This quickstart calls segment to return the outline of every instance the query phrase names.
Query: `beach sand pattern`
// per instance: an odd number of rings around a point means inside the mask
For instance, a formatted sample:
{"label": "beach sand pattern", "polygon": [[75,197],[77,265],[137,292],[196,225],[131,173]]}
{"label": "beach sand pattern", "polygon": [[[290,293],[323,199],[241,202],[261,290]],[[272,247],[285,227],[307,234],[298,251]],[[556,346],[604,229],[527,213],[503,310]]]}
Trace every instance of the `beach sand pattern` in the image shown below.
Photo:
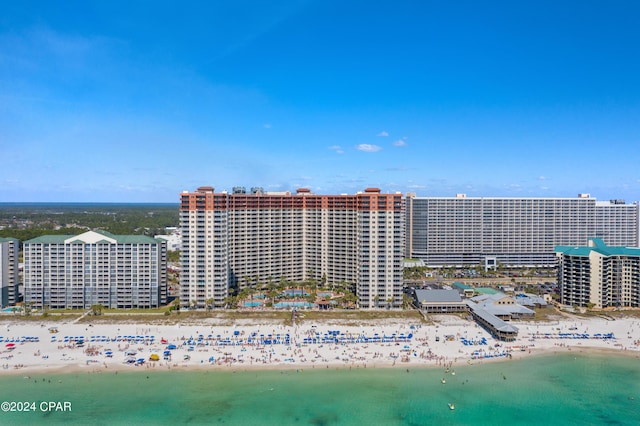
{"label": "beach sand pattern", "polygon": [[613,320],[597,317],[544,322],[511,322],[521,330],[515,342],[499,342],[474,322],[451,316],[434,316],[437,325],[401,324],[396,321],[383,321],[375,327],[369,324],[340,326],[333,323],[303,324],[293,327],[272,323],[220,326],[208,324],[168,325],[55,323],[13,320],[4,322],[0,329],[0,375],[38,371],[79,371],[145,369],[230,368],[282,368],[427,367],[453,367],[460,364],[519,358],[535,353],[595,350],[608,350],[638,356],[640,319],[628,318]]}

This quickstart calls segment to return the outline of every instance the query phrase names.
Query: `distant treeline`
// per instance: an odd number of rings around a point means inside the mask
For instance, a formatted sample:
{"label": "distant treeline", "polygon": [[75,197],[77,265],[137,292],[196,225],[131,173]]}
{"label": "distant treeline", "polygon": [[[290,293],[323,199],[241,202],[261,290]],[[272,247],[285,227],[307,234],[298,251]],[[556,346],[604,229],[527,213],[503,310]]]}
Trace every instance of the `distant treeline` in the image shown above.
{"label": "distant treeline", "polygon": [[152,236],[165,233],[165,228],[178,226],[179,220],[179,212],[177,204],[51,204],[47,203],[36,204],[0,203],[0,229],[0,237],[11,237],[24,241],[44,235],[62,234],[75,235],[89,230],[101,229],[117,235],[143,234]]}

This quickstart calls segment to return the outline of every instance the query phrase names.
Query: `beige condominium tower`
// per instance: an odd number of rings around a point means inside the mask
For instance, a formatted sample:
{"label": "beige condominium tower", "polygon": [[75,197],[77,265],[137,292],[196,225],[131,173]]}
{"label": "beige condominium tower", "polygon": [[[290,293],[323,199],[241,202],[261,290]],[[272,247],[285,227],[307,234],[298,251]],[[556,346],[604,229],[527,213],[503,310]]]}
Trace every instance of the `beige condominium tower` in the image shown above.
{"label": "beige condominium tower", "polygon": [[346,283],[355,289],[360,308],[400,308],[402,300],[402,261],[404,254],[404,207],[402,194],[383,194],[378,188],[370,188],[353,195],[317,195],[305,188],[298,189],[295,194],[287,192],[265,192],[260,188],[235,187],[232,191],[215,192],[213,187],[203,186],[192,192],[182,192],[180,203],[180,223],[183,239],[181,285],[181,306],[186,307],[223,306],[231,288],[239,288],[283,280],[299,282],[309,279],[331,283]]}

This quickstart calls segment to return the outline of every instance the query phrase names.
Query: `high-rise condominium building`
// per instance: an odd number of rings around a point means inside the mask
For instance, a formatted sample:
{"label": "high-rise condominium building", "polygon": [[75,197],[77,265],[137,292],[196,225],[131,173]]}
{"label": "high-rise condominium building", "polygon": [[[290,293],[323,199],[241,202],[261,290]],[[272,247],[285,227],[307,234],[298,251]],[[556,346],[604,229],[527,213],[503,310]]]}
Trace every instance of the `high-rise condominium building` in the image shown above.
{"label": "high-rise condominium building", "polygon": [[18,300],[18,262],[19,240],[11,238],[0,238],[0,306],[3,307],[15,304]]}
{"label": "high-rise condominium building", "polygon": [[557,246],[555,250],[558,261],[558,268],[557,272],[562,304],[573,306],[605,308],[640,307],[640,248],[634,248],[615,246],[607,246],[601,239],[592,239],[587,246]]}
{"label": "high-rise condominium building", "polygon": [[35,308],[70,309],[82,309],[89,308],[93,305],[101,305],[108,308],[154,308],[166,303],[167,292],[166,255],[166,241],[139,235],[114,235],[104,231],[89,231],[77,236],[65,235],[42,236],[25,242],[23,250],[24,256],[24,284],[25,302],[32,304]]}
{"label": "high-rise condominium building", "polygon": [[400,308],[402,300],[402,259],[404,255],[404,222],[403,199],[402,194],[382,194],[379,189],[371,188],[354,195],[316,195],[305,189],[298,189],[296,194],[264,192],[260,187],[247,191],[242,187],[235,187],[231,193],[224,192],[216,193],[212,187],[201,187],[194,191],[181,193],[180,218],[183,240],[182,244],[181,305],[202,307],[206,305],[223,306],[231,288],[278,282],[282,279],[299,282],[309,279],[331,283],[344,283],[355,286],[360,308],[389,307]]}
{"label": "high-rise condominium building", "polygon": [[639,204],[626,204],[623,200],[598,201],[587,194],[581,194],[575,198],[523,198],[467,197],[462,193],[454,197],[418,197],[411,193],[407,197],[407,257],[422,259],[429,266],[468,266],[483,265],[487,267],[495,266],[498,261],[505,266],[539,266],[550,267],[555,265],[554,246],[559,245],[586,245],[589,238],[600,238],[609,245],[638,247],[639,229]]}

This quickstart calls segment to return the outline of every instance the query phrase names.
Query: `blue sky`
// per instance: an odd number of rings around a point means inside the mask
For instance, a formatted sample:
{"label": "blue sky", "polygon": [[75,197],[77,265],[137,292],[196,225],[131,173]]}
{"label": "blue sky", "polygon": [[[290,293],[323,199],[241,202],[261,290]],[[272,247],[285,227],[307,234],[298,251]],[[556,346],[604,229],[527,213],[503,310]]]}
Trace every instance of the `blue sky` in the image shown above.
{"label": "blue sky", "polygon": [[208,184],[221,191],[239,185],[277,191],[307,187],[318,193],[353,193],[375,185],[386,192],[413,192],[425,196],[572,196],[587,192],[600,199],[640,200],[640,3],[633,1],[330,1],[82,1],[4,1],[0,24],[0,202],[177,202],[180,192]]}

